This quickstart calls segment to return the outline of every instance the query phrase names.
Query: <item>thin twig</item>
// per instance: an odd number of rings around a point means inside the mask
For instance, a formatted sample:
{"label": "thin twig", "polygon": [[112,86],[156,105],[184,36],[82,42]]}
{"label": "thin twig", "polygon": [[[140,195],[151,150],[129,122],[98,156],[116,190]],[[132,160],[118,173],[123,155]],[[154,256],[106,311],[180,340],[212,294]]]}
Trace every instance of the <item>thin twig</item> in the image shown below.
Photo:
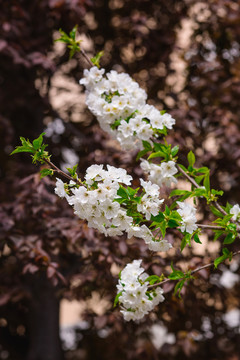
{"label": "thin twig", "polygon": [[210,225],[206,224],[196,224],[199,228],[208,229],[216,230],[220,230],[224,229],[223,227],[219,226]]}
{"label": "thin twig", "polygon": [[88,68],[89,69],[94,66],[94,65],[90,59],[86,54],[84,50],[82,48],[80,51],[81,57],[82,55],[88,64],[89,65]]}
{"label": "thin twig", "polygon": [[190,177],[177,163],[176,166],[180,173],[181,172],[184,176],[185,177],[189,180],[190,184],[191,183],[197,188],[199,188],[200,187],[193,178]]}
{"label": "thin twig", "polygon": [[47,164],[55,171],[60,175],[68,179],[69,180],[71,180],[80,185],[83,185],[80,179],[75,179],[71,176],[67,174],[57,167],[55,164],[50,161],[46,159],[44,159],[45,163]]}
{"label": "thin twig", "polygon": [[[214,262],[210,262],[212,263],[206,264],[195,269],[191,271],[190,275],[192,275],[204,269],[214,266]],[[176,280],[171,279],[166,279],[158,283],[148,286],[149,289],[159,286],[160,286],[171,281],[176,281]],[[240,254],[240,250],[238,251],[233,253],[232,256],[233,257],[239,254]],[[184,278],[185,277],[177,279],[177,280],[178,281],[184,279]]]}
{"label": "thin twig", "polygon": [[[192,184],[197,188],[199,188],[200,187],[193,178],[188,175],[177,163],[176,166],[179,171],[180,172],[188,179],[191,184]],[[214,203],[216,207],[224,216],[228,215],[224,209],[219,205],[217,201],[214,202]]]}

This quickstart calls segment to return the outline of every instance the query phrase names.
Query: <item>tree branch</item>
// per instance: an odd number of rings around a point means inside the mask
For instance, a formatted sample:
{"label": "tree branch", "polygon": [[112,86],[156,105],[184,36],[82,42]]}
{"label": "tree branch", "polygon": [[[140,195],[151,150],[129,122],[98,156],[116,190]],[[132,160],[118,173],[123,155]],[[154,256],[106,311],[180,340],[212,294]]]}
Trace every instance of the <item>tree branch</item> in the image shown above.
{"label": "tree branch", "polygon": [[195,224],[200,228],[207,229],[216,230],[220,230],[224,229],[223,227],[219,226],[210,225],[206,224]]}
{"label": "tree branch", "polygon": [[56,172],[60,175],[64,177],[69,180],[71,180],[80,185],[83,185],[80,179],[75,179],[71,176],[67,174],[50,161],[46,159],[44,159],[45,163],[48,165]]}
{"label": "tree branch", "polygon": [[[177,163],[176,165],[177,169],[183,174],[183,176],[189,180],[189,182],[197,188],[199,188],[200,187],[193,178],[191,178]],[[216,207],[224,216],[228,215],[224,209],[219,205],[217,201],[214,202],[214,203]]]}
{"label": "tree branch", "polygon": [[[193,270],[192,270],[190,274],[192,275],[204,269],[214,266],[214,262],[210,262],[212,263],[206,264],[197,268]],[[176,280],[168,279],[166,279],[158,283],[148,286],[149,289],[154,288],[158,286],[160,286],[171,281],[178,281],[183,279],[184,278],[180,278]],[[240,254],[240,250],[238,251],[233,253],[232,256],[233,257],[239,254]]]}

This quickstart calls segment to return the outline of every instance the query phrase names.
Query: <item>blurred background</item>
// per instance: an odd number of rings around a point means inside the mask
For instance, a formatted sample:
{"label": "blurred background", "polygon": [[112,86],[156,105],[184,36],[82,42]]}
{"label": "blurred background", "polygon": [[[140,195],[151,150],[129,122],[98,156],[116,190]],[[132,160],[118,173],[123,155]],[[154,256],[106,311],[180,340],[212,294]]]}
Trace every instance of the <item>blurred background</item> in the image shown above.
{"label": "blurred background", "polygon": [[[148,103],[168,111],[176,120],[174,130],[170,132],[169,141],[180,146],[180,162],[186,165],[186,153],[192,149],[197,157],[197,166],[210,166],[212,187],[225,191],[222,202],[239,203],[240,159],[240,103],[240,2],[232,0],[154,0],[17,0],[0,2],[0,198],[0,358],[14,360],[100,360],[125,359],[154,360],[207,359],[240,360],[240,311],[239,258],[235,257],[230,266],[223,265],[215,272],[202,271],[182,293],[182,299],[173,296],[174,283],[164,286],[166,300],[139,324],[124,322],[118,310],[112,307],[119,272],[128,262],[141,257],[148,273],[166,273],[172,260],[182,269],[193,268],[218,256],[221,243],[212,241],[212,232],[206,233],[200,237],[204,245],[185,249],[182,255],[178,249],[180,240],[174,232],[167,234],[174,247],[167,255],[151,254],[139,239],[107,238],[87,227],[85,223],[75,218],[70,207],[54,195],[54,181],[46,178],[41,180],[29,157],[22,154],[9,157],[9,153],[19,144],[19,135],[33,139],[44,131],[53,162],[62,168],[79,163],[79,174],[83,176],[85,169],[92,164],[108,164],[124,167],[136,179],[143,174],[135,160],[136,152],[123,152],[118,145],[103,132],[84,104],[84,89],[78,84],[83,71],[77,56],[69,61],[65,45],[53,41],[59,36],[58,28],[68,32],[77,24],[82,46],[90,57],[104,49],[101,65],[108,71],[112,69],[129,73],[148,93]],[[207,223],[211,220],[205,202],[199,205],[199,221]],[[239,249],[237,240],[229,249]],[[182,181],[180,186],[188,186]]]}

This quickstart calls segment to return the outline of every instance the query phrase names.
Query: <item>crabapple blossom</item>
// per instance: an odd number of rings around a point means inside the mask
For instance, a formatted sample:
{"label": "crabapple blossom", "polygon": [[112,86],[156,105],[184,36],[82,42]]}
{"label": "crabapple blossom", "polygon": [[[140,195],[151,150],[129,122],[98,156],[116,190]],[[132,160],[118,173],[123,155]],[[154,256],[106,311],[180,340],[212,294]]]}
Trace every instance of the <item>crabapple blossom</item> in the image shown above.
{"label": "crabapple blossom", "polygon": [[[121,236],[125,231],[129,238],[133,236],[143,239],[151,251],[168,251],[172,246],[165,240],[156,239],[154,235],[148,227],[144,224],[135,223],[134,219],[129,212],[125,198],[120,198],[121,190],[126,195],[124,186],[131,185],[132,177],[123,169],[118,169],[107,164],[107,170],[103,169],[103,165],[92,165],[86,170],[85,181],[81,186],[75,184],[71,181],[70,187],[57,178],[55,193],[61,197],[65,197],[69,204],[73,206],[74,212],[79,218],[84,219],[88,222],[88,226],[96,229],[108,236]],[[159,186],[140,179],[142,189],[137,201],[131,205],[142,215],[143,222],[149,221],[152,215],[156,216],[159,212],[160,207],[163,202],[159,197]]]}
{"label": "crabapple blossom", "polygon": [[177,210],[182,219],[181,226],[181,231],[183,232],[185,231],[191,234],[197,229],[197,225],[195,224],[197,220],[195,214],[196,214],[196,210],[193,206],[188,203],[184,202],[181,202],[177,201],[178,206],[181,208]]}
{"label": "crabapple blossom", "polygon": [[127,150],[134,149],[142,149],[142,141],[150,141],[157,133],[165,128],[171,129],[175,122],[171,115],[166,113],[162,114],[159,110],[152,105],[146,104],[147,94],[127,73],[118,73],[113,70],[108,73],[104,76],[105,70],[95,66],[88,70],[84,70],[84,76],[79,82],[86,87],[86,103],[89,109],[97,118],[102,129],[118,140],[123,148]]}
{"label": "crabapple blossom", "polygon": [[158,288],[149,290],[148,288],[149,282],[147,281],[148,275],[141,266],[142,260],[135,260],[131,263],[127,264],[125,268],[122,271],[117,286],[119,299],[118,299],[121,305],[121,309],[120,311],[126,321],[134,320],[139,320],[141,319],[152,310],[155,306],[164,301],[163,291],[159,286]]}
{"label": "crabapple blossom", "polygon": [[172,183],[177,183],[177,179],[173,176],[178,172],[176,165],[174,161],[163,162],[159,165],[152,163],[148,162],[147,160],[141,159],[141,163],[140,165],[144,172],[149,174],[148,177],[151,182],[160,186],[164,185],[170,187]]}

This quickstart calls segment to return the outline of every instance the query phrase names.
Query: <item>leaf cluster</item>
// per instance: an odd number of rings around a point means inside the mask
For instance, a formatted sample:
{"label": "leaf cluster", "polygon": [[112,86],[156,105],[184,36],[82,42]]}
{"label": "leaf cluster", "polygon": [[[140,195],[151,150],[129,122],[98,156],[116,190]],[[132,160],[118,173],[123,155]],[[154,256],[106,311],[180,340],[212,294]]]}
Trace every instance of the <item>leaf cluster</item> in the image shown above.
{"label": "leaf cluster", "polygon": [[172,263],[171,266],[172,271],[170,275],[169,274],[168,279],[173,280],[178,280],[177,284],[175,286],[174,291],[174,295],[176,295],[178,293],[179,298],[181,298],[181,291],[185,283],[185,282],[189,282],[189,280],[194,279],[194,278],[191,273],[191,271],[189,271],[185,273],[179,270],[175,269],[174,268]]}
{"label": "leaf cluster", "polygon": [[54,41],[58,42],[62,42],[67,44],[67,46],[70,50],[69,58],[71,59],[76,52],[80,52],[81,50],[80,46],[81,40],[79,41],[76,40],[76,34],[78,26],[76,24],[75,27],[70,31],[69,35],[61,29],[59,29],[59,31],[61,35],[62,36]]}
{"label": "leaf cluster", "polygon": [[[31,143],[28,139],[23,138],[25,137],[20,137],[21,142],[22,144],[21,146],[17,146],[15,150],[9,155],[11,155],[24,152],[29,153],[30,153],[32,158],[32,162],[35,164],[38,162],[42,163],[41,164],[45,163],[46,160],[50,162],[50,157],[48,153],[45,149],[47,146],[47,144],[43,144],[43,137],[46,133],[41,133],[40,136]],[[53,175],[53,170],[51,169],[42,169],[41,172],[41,177],[43,177],[49,175]]]}

